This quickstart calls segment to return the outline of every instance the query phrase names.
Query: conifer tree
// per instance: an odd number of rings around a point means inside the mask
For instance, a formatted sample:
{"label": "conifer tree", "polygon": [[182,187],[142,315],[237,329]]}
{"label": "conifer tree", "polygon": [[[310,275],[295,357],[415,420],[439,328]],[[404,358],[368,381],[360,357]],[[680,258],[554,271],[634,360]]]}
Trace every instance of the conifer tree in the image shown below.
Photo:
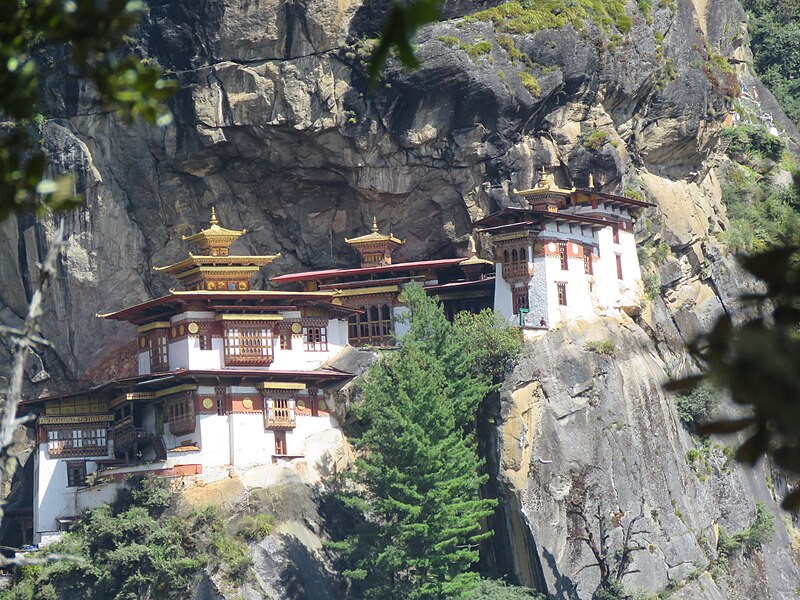
{"label": "conifer tree", "polygon": [[[478,359],[487,355],[480,338],[481,328],[471,321],[472,335],[466,335],[467,327],[454,327],[446,319],[439,301],[428,297],[419,285],[407,286],[403,299],[410,310],[409,329],[398,351],[384,356],[369,370],[362,389],[365,402],[356,413],[366,427],[355,443],[360,454],[354,479],[360,484],[360,493],[349,496],[346,501],[363,515],[354,535],[332,546],[343,553],[350,568],[344,572],[354,583],[354,595],[370,599],[428,599],[458,597],[478,585],[479,576],[469,569],[478,559],[477,542],[492,534],[481,530],[481,521],[491,514],[497,501],[480,497],[480,488],[488,476],[481,474],[483,462],[477,455],[472,423],[479,403],[493,388],[492,374],[477,370]],[[505,335],[514,341],[500,346],[513,353],[520,348],[518,333],[505,327]],[[483,317],[481,323],[496,325],[494,318]]]}

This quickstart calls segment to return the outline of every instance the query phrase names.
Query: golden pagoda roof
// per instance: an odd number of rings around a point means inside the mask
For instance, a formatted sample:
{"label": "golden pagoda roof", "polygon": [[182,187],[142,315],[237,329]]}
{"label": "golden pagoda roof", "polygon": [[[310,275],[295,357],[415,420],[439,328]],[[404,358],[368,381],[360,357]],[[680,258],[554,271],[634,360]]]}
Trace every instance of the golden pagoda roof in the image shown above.
{"label": "golden pagoda roof", "polygon": [[354,238],[345,238],[345,242],[349,244],[358,244],[374,242],[389,242],[394,244],[401,245],[406,242],[395,237],[391,232],[387,235],[379,233],[379,228],[377,223],[377,219],[373,216],[373,221],[371,233]]}
{"label": "golden pagoda roof", "polygon": [[539,178],[535,187],[530,189],[522,190],[513,189],[513,191],[516,195],[523,196],[529,196],[552,192],[563,194],[569,194],[576,191],[575,186],[571,189],[563,189],[551,184],[545,171],[544,166],[542,166]]}
{"label": "golden pagoda roof", "polygon": [[221,227],[215,213],[215,208],[213,206],[208,228],[204,229],[197,233],[190,236],[182,236],[182,240],[194,243],[201,247],[210,245],[212,243],[218,244],[227,242],[228,245],[246,233],[247,229],[239,230],[232,230]]}
{"label": "golden pagoda roof", "polygon": [[226,267],[253,267],[255,271],[262,266],[266,266],[281,256],[280,254],[255,256],[247,255],[236,255],[218,256],[196,255],[190,253],[188,258],[173,264],[161,267],[154,266],[153,270],[159,272],[165,272],[175,274],[190,269],[202,267],[218,267],[222,269]]}
{"label": "golden pagoda roof", "polygon": [[487,260],[478,258],[476,246],[475,241],[472,235],[470,235],[469,240],[469,249],[470,257],[460,262],[458,266],[483,265],[495,265],[492,261]]}

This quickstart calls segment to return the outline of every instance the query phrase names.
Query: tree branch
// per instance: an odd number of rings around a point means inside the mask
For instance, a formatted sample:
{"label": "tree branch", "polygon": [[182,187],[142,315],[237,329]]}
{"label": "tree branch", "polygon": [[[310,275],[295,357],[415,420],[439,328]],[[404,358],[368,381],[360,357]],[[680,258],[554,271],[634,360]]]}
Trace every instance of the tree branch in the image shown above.
{"label": "tree branch", "polygon": [[[16,427],[34,419],[30,416],[17,418],[17,408],[22,398],[25,366],[30,352],[44,341],[38,333],[38,324],[42,315],[46,289],[56,273],[57,260],[64,242],[64,222],[62,221],[56,229],[43,262],[39,264],[39,274],[38,281],[30,300],[26,317],[21,329],[3,327],[2,333],[12,337],[14,349],[12,370],[8,391],[5,399],[0,406],[0,487],[4,485],[6,479],[12,475],[12,464],[9,454]],[[0,564],[18,564],[26,559],[0,559]],[[0,505],[0,518],[4,512]]]}

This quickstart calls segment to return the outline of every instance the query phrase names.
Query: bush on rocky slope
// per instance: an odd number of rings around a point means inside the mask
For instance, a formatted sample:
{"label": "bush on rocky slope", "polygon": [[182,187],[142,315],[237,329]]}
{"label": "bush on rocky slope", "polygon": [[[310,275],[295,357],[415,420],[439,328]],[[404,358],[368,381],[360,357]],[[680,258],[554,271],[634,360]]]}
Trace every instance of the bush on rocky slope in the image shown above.
{"label": "bush on rocky slope", "polygon": [[182,518],[167,514],[173,499],[169,481],[161,478],[132,478],[129,488],[119,491],[114,501],[86,513],[62,539],[48,547],[46,553],[68,555],[70,559],[23,567],[14,571],[14,586],[0,593],[1,600],[55,600],[59,598],[82,598],[89,600],[152,598],[186,598],[199,574],[206,569],[218,574],[223,582],[234,584],[244,581],[250,574],[252,562],[245,540],[260,536],[272,526],[273,520],[264,514],[245,519],[239,529],[242,533],[236,536],[229,533],[218,509],[212,505]]}

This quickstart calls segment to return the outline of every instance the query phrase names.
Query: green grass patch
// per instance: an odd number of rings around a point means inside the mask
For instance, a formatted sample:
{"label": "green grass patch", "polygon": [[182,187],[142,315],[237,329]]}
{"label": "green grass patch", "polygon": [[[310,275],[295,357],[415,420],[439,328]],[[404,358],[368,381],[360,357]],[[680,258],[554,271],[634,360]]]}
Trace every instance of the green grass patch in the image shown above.
{"label": "green grass patch", "polygon": [[492,48],[491,42],[487,41],[480,41],[471,46],[466,46],[465,49],[468,55],[473,59],[475,59],[490,52]]}
{"label": "green grass patch", "polygon": [[585,343],[584,350],[594,352],[598,354],[612,356],[616,353],[617,348],[613,342],[609,340],[604,340],[600,341],[590,341]]}
{"label": "green grass patch", "polygon": [[519,73],[519,77],[521,81],[524,86],[533,96],[537,98],[541,96],[541,89],[537,79],[529,73],[523,71]]}
{"label": "green grass patch", "polygon": [[601,130],[593,129],[585,133],[581,138],[580,143],[585,147],[592,150],[598,150],[604,146],[610,139],[610,133]]}
{"label": "green grass patch", "polygon": [[515,0],[465,17],[465,21],[492,21],[500,32],[518,34],[527,34],[551,28],[560,28],[570,25],[577,30],[584,30],[586,22],[590,21],[605,32],[609,32],[615,28],[622,33],[628,33],[632,26],[632,19],[626,14],[625,1],[619,0]]}
{"label": "green grass patch", "polygon": [[445,45],[449,47],[455,47],[460,45],[460,41],[458,37],[445,35],[437,37],[437,40],[441,42]]}
{"label": "green grass patch", "polygon": [[499,34],[497,37],[498,44],[505,50],[510,60],[515,61],[524,62],[528,60],[528,57],[517,48],[512,37],[505,34]]}

